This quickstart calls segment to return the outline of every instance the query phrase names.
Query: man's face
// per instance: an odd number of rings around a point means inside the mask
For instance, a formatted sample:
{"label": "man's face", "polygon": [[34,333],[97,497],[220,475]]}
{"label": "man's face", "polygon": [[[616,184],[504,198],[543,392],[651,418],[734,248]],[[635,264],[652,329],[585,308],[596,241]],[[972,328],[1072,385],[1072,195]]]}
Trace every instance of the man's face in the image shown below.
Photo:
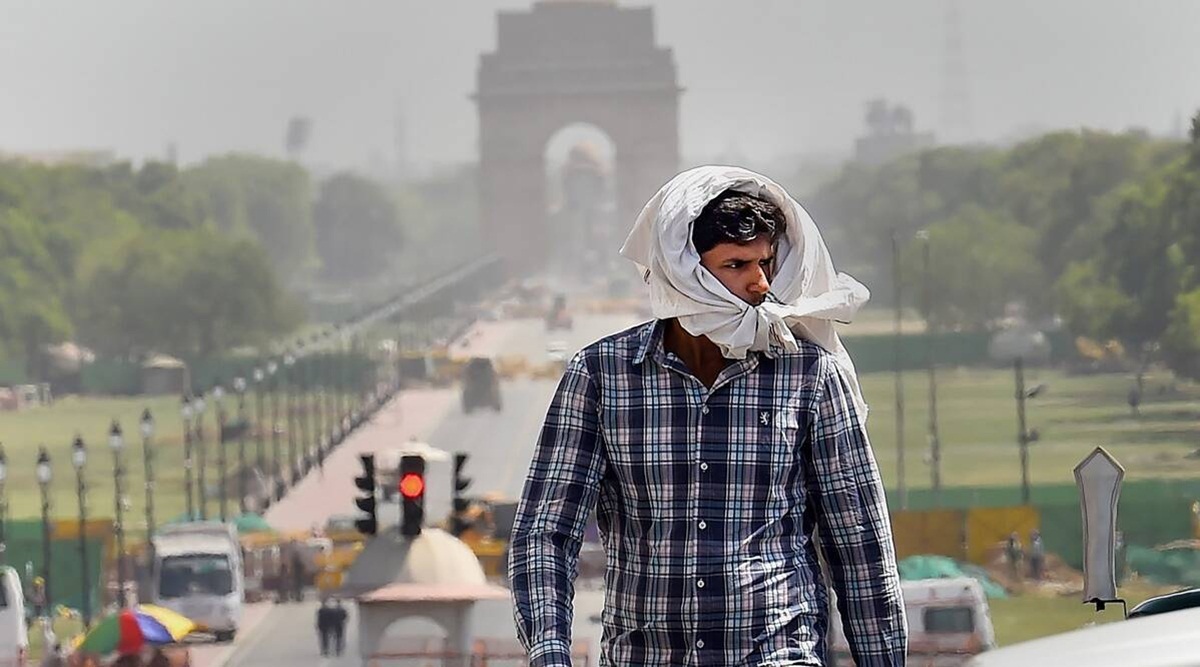
{"label": "man's face", "polygon": [[729,291],[749,304],[756,306],[762,303],[770,288],[770,281],[773,276],[775,253],[775,245],[767,235],[761,235],[746,244],[728,243],[720,243],[701,255],[701,265],[716,277]]}

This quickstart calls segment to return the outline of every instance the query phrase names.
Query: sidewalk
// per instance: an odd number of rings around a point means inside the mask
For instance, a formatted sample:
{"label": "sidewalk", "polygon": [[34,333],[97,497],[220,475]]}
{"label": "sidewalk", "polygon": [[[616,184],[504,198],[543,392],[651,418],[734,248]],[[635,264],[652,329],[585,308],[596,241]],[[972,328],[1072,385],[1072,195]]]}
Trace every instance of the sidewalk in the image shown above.
{"label": "sidewalk", "polygon": [[323,526],[331,516],[359,514],[353,500],[360,493],[354,484],[354,478],[362,473],[359,455],[395,447],[412,438],[426,439],[452,404],[456,393],[450,389],[414,389],[401,392],[379,411],[370,421],[357,430],[328,456],[322,467],[314,467],[305,478],[280,501],[269,508],[264,518],[278,531],[309,530],[315,525]]}

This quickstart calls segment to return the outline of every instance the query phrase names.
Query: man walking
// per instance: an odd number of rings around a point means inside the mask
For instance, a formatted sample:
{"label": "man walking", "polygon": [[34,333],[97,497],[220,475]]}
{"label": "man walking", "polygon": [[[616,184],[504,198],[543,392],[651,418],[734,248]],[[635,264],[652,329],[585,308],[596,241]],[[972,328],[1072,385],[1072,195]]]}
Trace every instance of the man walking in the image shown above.
{"label": "man walking", "polygon": [[344,605],[342,600],[338,598],[332,611],[331,617],[336,655],[339,656],[343,655],[345,646],[345,632],[348,619],[348,613]]}
{"label": "man walking", "polygon": [[328,599],[322,601],[317,611],[316,622],[316,626],[319,636],[320,651],[322,656],[328,657],[335,644],[334,637],[334,610]]}
{"label": "man walking", "polygon": [[648,281],[655,320],[588,345],[569,364],[547,414],[527,478],[510,545],[510,575],[517,632],[533,667],[570,665],[573,584],[586,523],[594,507],[608,556],[600,665],[824,665],[828,600],[817,552],[824,556],[854,661],[861,667],[904,665],[907,635],[884,492],[865,430],[866,409],[852,365],[833,328],[835,320],[847,321],[869,296],[865,287],[835,270],[819,233],[806,211],[773,182],[753,172],[729,167],[701,167],[676,176],[647,204],[622,250]]}

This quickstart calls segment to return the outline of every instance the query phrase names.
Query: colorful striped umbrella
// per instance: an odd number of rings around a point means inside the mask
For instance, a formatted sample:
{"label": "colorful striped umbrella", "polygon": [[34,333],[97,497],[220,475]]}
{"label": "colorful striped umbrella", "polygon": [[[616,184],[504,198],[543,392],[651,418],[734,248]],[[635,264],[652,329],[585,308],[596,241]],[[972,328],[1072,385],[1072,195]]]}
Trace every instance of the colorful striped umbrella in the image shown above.
{"label": "colorful striped umbrella", "polygon": [[74,649],[81,652],[103,655],[116,651],[121,654],[139,653],[145,644],[157,645],[178,642],[195,629],[195,625],[190,619],[163,607],[143,604],[108,616],[95,625]]}

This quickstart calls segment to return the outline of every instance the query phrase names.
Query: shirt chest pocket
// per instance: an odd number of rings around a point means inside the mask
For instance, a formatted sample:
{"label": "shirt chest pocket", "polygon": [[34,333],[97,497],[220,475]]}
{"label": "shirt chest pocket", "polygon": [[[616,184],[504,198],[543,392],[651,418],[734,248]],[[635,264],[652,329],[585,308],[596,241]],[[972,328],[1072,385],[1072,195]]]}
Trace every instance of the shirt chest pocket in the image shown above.
{"label": "shirt chest pocket", "polygon": [[796,466],[800,440],[800,422],[796,409],[758,409],[748,411],[746,429],[752,435],[749,439],[754,446],[757,461],[770,467],[774,482],[782,482]]}

